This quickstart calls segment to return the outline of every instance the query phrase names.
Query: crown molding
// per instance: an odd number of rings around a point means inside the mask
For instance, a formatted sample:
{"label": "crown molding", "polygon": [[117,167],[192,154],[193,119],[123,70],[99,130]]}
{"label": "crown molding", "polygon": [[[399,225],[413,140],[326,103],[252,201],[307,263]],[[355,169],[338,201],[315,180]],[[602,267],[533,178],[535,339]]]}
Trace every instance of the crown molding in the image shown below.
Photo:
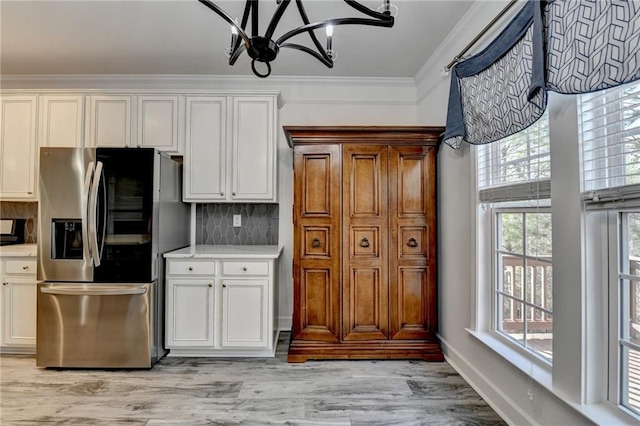
{"label": "crown molding", "polygon": [[227,88],[232,91],[241,88],[245,90],[279,90],[284,87],[304,85],[364,87],[374,86],[415,88],[415,80],[411,78],[340,77],[271,76],[267,79],[261,79],[254,76],[241,76],[183,75],[112,75],[0,75],[0,88],[5,89],[131,89],[139,90],[143,89],[154,90],[218,90]]}

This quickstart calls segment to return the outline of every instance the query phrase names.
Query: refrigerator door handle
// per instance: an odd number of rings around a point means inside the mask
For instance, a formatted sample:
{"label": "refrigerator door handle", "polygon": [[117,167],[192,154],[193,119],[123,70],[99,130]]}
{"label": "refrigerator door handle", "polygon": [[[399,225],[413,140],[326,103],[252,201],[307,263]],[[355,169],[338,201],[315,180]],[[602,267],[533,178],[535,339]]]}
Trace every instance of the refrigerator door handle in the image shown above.
{"label": "refrigerator door handle", "polygon": [[89,235],[91,250],[93,257],[93,263],[96,267],[100,266],[101,262],[100,260],[101,254],[98,244],[97,231],[97,218],[98,188],[102,178],[103,162],[97,161],[91,188],[89,200]]}
{"label": "refrigerator door handle", "polygon": [[92,262],[89,240],[88,219],[89,196],[91,185],[91,181],[94,169],[94,162],[90,162],[88,165],[86,170],[82,196],[81,217],[82,224],[81,227],[82,236],[83,256],[84,267],[89,267]]}
{"label": "refrigerator door handle", "polygon": [[46,294],[59,295],[86,296],[107,296],[112,295],[116,296],[121,295],[139,295],[144,294],[148,291],[145,287],[119,288],[112,287],[91,289],[67,287],[41,287],[41,292]]}

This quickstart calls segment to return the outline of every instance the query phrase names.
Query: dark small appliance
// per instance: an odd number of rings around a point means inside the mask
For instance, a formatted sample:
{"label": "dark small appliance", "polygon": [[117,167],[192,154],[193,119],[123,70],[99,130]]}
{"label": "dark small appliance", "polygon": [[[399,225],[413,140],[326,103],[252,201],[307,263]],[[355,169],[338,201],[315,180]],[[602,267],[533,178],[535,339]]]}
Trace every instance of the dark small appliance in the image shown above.
{"label": "dark small appliance", "polygon": [[0,246],[19,244],[23,244],[25,241],[25,225],[26,219],[6,219],[2,218],[4,219],[0,219]]}

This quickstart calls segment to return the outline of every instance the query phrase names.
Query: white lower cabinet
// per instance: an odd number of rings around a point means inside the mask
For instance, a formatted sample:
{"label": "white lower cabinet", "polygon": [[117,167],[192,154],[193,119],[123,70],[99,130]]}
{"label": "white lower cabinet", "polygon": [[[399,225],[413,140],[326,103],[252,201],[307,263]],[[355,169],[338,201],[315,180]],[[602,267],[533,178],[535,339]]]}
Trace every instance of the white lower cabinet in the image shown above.
{"label": "white lower cabinet", "polygon": [[269,326],[267,321],[269,306],[268,301],[269,281],[264,279],[256,279],[234,280],[228,279],[223,281],[222,320],[222,347],[267,347],[269,343]]}
{"label": "white lower cabinet", "polygon": [[167,286],[169,293],[167,311],[168,324],[167,331],[167,347],[212,347],[214,343],[214,317],[215,313],[214,280],[207,280],[183,278],[168,279]]}
{"label": "white lower cabinet", "polygon": [[278,251],[274,258],[217,258],[213,257],[181,258],[179,253],[189,248],[166,254],[167,274],[166,346],[170,351],[169,356],[274,356],[278,333],[274,323],[274,316],[276,311],[274,291]]}
{"label": "white lower cabinet", "polygon": [[3,258],[0,262],[2,262],[2,285],[0,289],[0,304],[1,310],[0,321],[2,321],[0,329],[0,348],[3,353],[34,353],[36,344],[36,261],[32,258]]}

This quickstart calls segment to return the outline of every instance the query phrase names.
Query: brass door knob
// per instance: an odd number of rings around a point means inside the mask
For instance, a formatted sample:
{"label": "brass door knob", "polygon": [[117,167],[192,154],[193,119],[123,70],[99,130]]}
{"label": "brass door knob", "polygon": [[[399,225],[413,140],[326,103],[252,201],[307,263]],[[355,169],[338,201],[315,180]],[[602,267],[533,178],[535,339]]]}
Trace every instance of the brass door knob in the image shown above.
{"label": "brass door knob", "polygon": [[418,243],[416,239],[412,237],[408,240],[407,245],[408,246],[412,248],[414,248],[418,246]]}
{"label": "brass door knob", "polygon": [[321,241],[318,237],[314,237],[311,243],[311,247],[313,248],[317,248],[321,247]]}
{"label": "brass door knob", "polygon": [[364,239],[363,237],[360,243],[360,246],[364,248],[367,248],[371,245],[366,237]]}

